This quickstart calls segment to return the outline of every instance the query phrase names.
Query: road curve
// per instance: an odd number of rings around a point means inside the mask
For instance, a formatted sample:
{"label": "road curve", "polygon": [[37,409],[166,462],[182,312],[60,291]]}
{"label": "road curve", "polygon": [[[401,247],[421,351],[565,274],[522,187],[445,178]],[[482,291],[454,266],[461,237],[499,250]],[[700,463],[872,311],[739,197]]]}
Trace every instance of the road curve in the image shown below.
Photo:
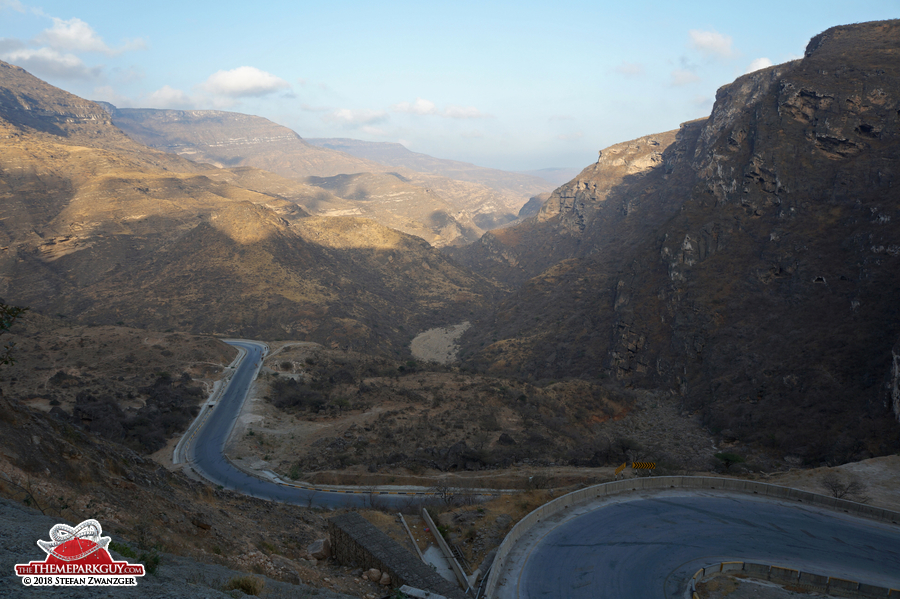
{"label": "road curve", "polygon": [[186,435],[184,453],[192,468],[206,479],[225,488],[263,499],[298,505],[329,508],[348,507],[368,507],[375,501],[381,506],[395,508],[407,506],[420,495],[423,501],[431,493],[406,494],[378,491],[370,494],[348,491],[319,490],[264,480],[252,476],[234,467],[224,456],[224,448],[250,387],[258,372],[268,347],[263,343],[243,340],[227,342],[245,353],[215,406],[200,417],[196,428],[193,424]]}
{"label": "road curve", "polygon": [[504,568],[503,581],[495,594],[496,599],[555,598],[684,598],[689,579],[699,568],[722,561],[748,561],[770,564],[900,589],[900,527],[811,506],[731,492],[674,490],[648,492],[589,503],[567,514],[549,518],[535,533],[536,540],[515,550],[516,555]]}

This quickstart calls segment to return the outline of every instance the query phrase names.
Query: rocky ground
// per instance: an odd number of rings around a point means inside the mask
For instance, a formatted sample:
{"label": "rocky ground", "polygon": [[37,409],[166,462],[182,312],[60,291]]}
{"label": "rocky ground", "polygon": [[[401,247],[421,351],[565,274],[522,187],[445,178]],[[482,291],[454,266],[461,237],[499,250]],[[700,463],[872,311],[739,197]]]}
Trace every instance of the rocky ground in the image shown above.
{"label": "rocky ground", "polygon": [[[0,499],[0,535],[4,539],[0,546],[0,592],[5,597],[57,597],[68,598],[127,597],[145,598],[174,597],[195,599],[233,598],[244,594],[229,588],[230,584],[248,576],[246,572],[228,568],[224,566],[200,562],[169,553],[161,553],[157,570],[138,579],[137,588],[99,589],[93,587],[71,588],[51,587],[47,588],[25,587],[14,571],[14,564],[43,560],[45,555],[36,544],[37,539],[49,540],[49,529],[59,522],[58,518],[48,517],[35,510],[7,500]],[[261,596],[272,598],[298,598],[315,597],[325,599],[342,599],[349,596],[325,589],[275,580],[260,573],[251,576],[260,581],[264,590]],[[134,563],[135,559],[124,557],[113,551],[113,558]],[[128,544],[126,540],[113,534],[113,542]]]}
{"label": "rocky ground", "polygon": [[555,468],[616,466],[627,460],[656,461],[660,474],[709,469],[715,463],[713,437],[700,425],[698,417],[682,412],[676,399],[655,392],[611,388],[585,381],[551,381],[540,386],[467,372],[453,367],[408,362],[398,363],[306,344],[288,347],[268,358],[238,427],[230,451],[232,457],[260,469],[273,470],[287,477],[308,478],[314,473],[343,471],[367,477],[365,484],[393,484],[404,477],[476,472],[483,478],[503,476],[504,471],[535,467]]}
{"label": "rocky ground", "polygon": [[26,405],[45,412],[57,407],[72,415],[78,394],[111,397],[123,411],[136,411],[145,404],[147,393],[143,390],[162,374],[177,380],[186,374],[192,386],[198,387],[205,393],[211,391],[213,383],[223,377],[225,368],[238,353],[235,349],[215,338],[175,332],[157,332],[120,326],[82,326],[67,322],[64,318],[41,315],[29,310],[16,321],[12,329],[3,336],[3,343],[14,343],[14,363],[4,366],[0,374],[0,386],[7,396],[15,397]]}
{"label": "rocky ground", "polygon": [[792,597],[806,597],[811,599],[818,597],[831,597],[831,595],[787,589],[769,582],[726,576],[710,579],[698,585],[698,593],[702,599],[767,599],[788,599]]}

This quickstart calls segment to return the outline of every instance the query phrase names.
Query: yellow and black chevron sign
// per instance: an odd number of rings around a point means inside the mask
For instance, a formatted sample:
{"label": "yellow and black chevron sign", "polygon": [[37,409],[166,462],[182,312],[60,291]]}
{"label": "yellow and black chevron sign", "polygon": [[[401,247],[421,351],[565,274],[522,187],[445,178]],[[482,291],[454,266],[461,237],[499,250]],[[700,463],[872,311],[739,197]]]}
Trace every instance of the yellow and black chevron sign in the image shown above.
{"label": "yellow and black chevron sign", "polygon": [[651,469],[651,470],[656,468],[656,462],[632,462],[632,469]]}
{"label": "yellow and black chevron sign", "polygon": [[624,463],[618,467],[617,468],[615,471],[615,475],[619,475],[626,467],[626,463]]}

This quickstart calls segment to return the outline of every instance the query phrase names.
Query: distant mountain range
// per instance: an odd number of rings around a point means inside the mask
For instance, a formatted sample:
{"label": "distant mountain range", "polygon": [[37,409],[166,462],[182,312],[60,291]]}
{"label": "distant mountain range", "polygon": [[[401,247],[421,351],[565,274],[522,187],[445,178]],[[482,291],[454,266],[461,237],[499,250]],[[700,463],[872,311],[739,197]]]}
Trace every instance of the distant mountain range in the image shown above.
{"label": "distant mountain range", "polygon": [[454,264],[421,239],[358,217],[312,217],[289,197],[291,193],[322,194],[327,202],[329,193],[255,169],[224,170],[143,146],[123,134],[103,108],[46,84],[17,67],[0,62],[0,295],[7,301],[86,324],[125,323],[132,326],[268,338],[311,338],[327,345],[388,353],[404,352],[412,333],[438,321],[455,322],[492,303],[498,288]]}
{"label": "distant mountain range", "polygon": [[[116,125],[134,139],[149,146],[223,168],[249,166],[268,171],[310,187],[319,187],[328,193],[320,194],[314,202],[306,202],[306,193],[295,193],[292,198],[310,212],[321,215],[352,214],[369,218],[396,229],[419,236],[435,246],[458,245],[473,242],[485,231],[515,220],[519,209],[533,196],[554,189],[547,181],[530,175],[500,171],[411,152],[399,144],[367,142],[345,139],[304,140],[295,132],[263,118],[221,111],[192,111],[118,108],[103,102]],[[342,197],[334,191],[343,187],[343,180],[329,181],[332,176],[363,174],[354,183],[355,197]]]}

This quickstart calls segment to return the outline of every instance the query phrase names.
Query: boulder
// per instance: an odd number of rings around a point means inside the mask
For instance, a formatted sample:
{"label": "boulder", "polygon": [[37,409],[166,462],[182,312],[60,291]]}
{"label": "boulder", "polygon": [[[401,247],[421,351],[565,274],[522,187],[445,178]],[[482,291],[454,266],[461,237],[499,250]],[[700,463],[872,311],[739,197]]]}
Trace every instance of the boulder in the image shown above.
{"label": "boulder", "polygon": [[331,553],[330,541],[326,538],[317,540],[310,544],[307,549],[311,557],[320,560],[328,559],[330,557]]}
{"label": "boulder", "polygon": [[372,568],[367,571],[365,575],[370,581],[377,582],[380,580],[382,574],[381,571],[376,568]]}
{"label": "boulder", "polygon": [[383,573],[379,581],[379,584],[383,586],[390,586],[391,584],[391,578],[389,574],[385,572],[386,573]]}

